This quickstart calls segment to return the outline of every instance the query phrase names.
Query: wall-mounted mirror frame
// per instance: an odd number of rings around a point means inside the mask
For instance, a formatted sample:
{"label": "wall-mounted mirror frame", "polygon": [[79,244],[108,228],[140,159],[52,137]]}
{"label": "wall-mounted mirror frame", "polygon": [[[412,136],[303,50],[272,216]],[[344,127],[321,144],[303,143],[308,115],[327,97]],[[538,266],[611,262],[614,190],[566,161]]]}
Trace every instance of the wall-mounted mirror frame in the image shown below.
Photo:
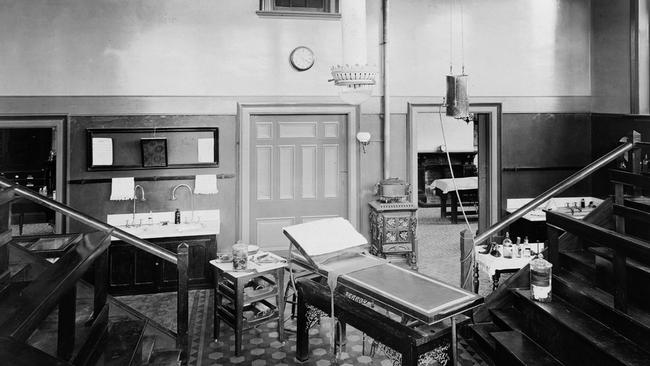
{"label": "wall-mounted mirror frame", "polygon": [[[210,168],[219,167],[219,129],[215,127],[186,127],[182,128],[103,128],[87,129],[87,171],[166,169],[173,168]],[[153,164],[144,164],[140,140],[153,137],[167,138],[167,166],[150,166]],[[112,138],[112,154],[121,153],[131,150],[130,160],[125,162],[123,158],[111,158],[111,163],[99,165],[94,163],[99,160],[93,156],[93,140],[99,138]],[[213,161],[200,163],[198,139],[213,137]],[[181,155],[177,145],[189,142],[197,142],[193,145],[185,148]]]}

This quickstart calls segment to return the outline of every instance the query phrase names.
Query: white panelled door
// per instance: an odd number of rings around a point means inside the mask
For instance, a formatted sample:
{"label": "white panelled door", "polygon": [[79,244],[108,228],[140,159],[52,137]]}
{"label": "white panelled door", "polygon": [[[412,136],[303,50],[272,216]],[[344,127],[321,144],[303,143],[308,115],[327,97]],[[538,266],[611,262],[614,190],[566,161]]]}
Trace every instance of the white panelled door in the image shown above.
{"label": "white panelled door", "polygon": [[347,126],[347,115],[252,115],[251,119],[250,134],[252,150],[250,154],[250,241],[267,250],[278,249],[288,249],[288,241],[282,232],[282,227],[317,219],[338,216],[347,217],[348,207]]}

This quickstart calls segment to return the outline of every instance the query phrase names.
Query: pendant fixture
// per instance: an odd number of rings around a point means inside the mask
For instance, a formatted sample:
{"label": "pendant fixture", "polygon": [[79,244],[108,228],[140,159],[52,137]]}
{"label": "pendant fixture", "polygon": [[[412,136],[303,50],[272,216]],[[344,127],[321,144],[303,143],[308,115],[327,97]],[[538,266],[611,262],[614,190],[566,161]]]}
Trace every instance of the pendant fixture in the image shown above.
{"label": "pendant fixture", "polygon": [[367,65],[366,10],[366,0],[340,0],[341,23],[343,64],[331,67],[332,81],[340,88],[339,93],[340,99],[349,104],[358,105],[370,98],[377,73],[377,68]]}

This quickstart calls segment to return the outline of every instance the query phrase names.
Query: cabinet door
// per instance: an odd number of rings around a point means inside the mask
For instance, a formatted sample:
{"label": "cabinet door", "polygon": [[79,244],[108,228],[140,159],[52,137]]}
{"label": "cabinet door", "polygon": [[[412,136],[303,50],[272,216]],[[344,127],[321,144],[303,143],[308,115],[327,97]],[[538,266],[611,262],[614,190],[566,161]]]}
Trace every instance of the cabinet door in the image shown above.
{"label": "cabinet door", "polygon": [[157,257],[142,250],[134,249],[134,277],[133,275],[134,286],[139,288],[143,287],[147,288],[148,287],[154,288],[156,285],[156,279],[160,260]]}
{"label": "cabinet door", "polygon": [[113,243],[109,250],[109,284],[112,294],[114,289],[118,291],[124,288],[129,288],[132,284],[134,268],[133,254],[134,256],[133,248],[129,245]]}
{"label": "cabinet door", "polygon": [[[191,288],[210,287],[212,283],[212,278],[209,261],[215,257],[216,250],[216,246],[213,238],[206,237],[205,238],[181,239],[177,238],[172,240],[156,242],[157,244],[166,249],[176,253],[178,245],[183,242],[187,243],[189,247],[188,254],[189,266],[188,270],[189,284]],[[167,262],[162,262],[160,290],[175,290],[177,286],[177,282],[178,276],[176,266]]]}

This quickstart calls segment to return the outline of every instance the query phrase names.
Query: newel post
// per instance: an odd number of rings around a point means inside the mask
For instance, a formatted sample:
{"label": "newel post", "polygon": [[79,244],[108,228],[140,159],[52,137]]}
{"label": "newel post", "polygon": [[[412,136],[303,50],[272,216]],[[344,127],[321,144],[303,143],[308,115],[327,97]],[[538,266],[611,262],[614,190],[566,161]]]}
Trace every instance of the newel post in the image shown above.
{"label": "newel post", "polygon": [[181,358],[185,365],[189,354],[188,324],[189,320],[188,297],[188,270],[189,266],[188,245],[184,242],[177,247],[177,262],[178,280],[177,303],[177,334],[176,345],[179,350],[181,350]]}
{"label": "newel post", "polygon": [[[469,291],[473,291],[474,293],[478,293],[478,288],[479,284],[478,279],[478,275],[474,276],[475,272],[473,267],[474,261],[472,260],[474,253],[472,253],[473,249],[473,236],[471,232],[466,229],[460,232],[460,286]],[[474,280],[469,281],[470,272],[472,275]]]}

